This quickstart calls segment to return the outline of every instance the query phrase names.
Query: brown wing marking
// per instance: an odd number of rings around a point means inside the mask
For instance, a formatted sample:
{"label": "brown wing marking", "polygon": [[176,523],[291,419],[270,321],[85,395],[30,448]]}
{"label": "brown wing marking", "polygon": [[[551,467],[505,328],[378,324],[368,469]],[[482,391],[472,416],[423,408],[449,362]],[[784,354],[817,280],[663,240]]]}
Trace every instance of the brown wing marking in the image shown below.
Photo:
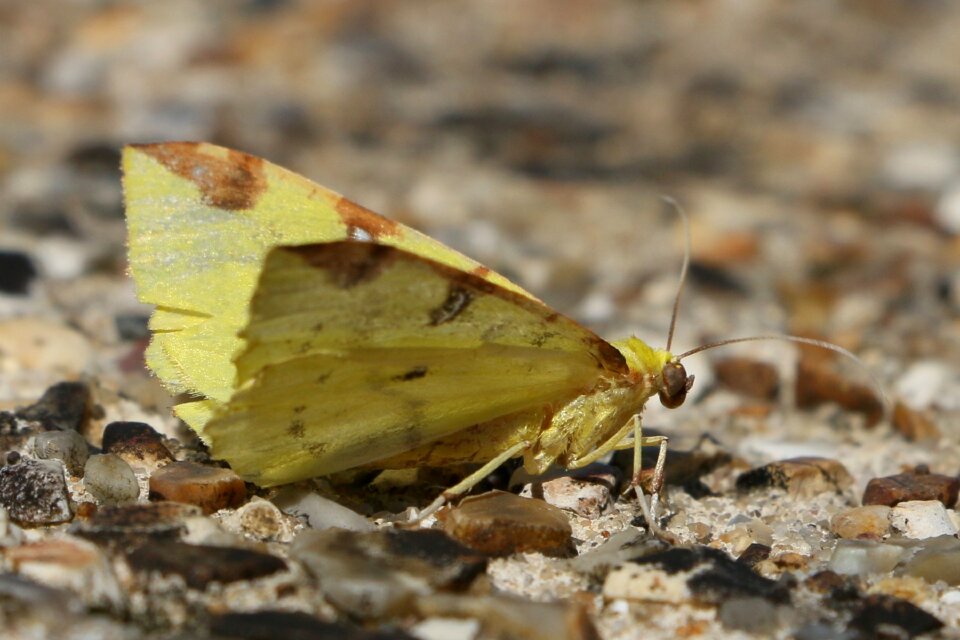
{"label": "brown wing marking", "polygon": [[352,239],[377,240],[389,236],[394,236],[398,234],[401,228],[399,223],[384,217],[342,196],[335,202],[335,208],[347,228],[347,236]]}
{"label": "brown wing marking", "polygon": [[[267,182],[263,169],[264,160],[232,149],[228,150],[192,142],[176,142],[159,144],[133,145],[165,166],[172,172],[195,183],[201,191],[203,202],[209,206],[230,210],[248,210],[253,208],[267,187]],[[211,154],[210,149],[225,153],[225,157]]]}

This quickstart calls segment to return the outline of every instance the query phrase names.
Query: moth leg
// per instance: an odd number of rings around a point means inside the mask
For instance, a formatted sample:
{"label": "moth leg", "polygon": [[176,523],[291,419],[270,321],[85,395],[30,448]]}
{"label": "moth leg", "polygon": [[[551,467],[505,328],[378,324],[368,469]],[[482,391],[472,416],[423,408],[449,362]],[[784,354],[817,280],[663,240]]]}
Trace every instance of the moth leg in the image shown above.
{"label": "moth leg", "polygon": [[[664,436],[642,436],[642,423],[639,415],[635,414],[631,419],[635,436],[629,441],[617,443],[614,448],[619,450],[633,448],[634,452],[633,477],[630,484],[635,490],[642,510],[651,532],[658,537],[672,543],[676,543],[676,538],[659,527],[658,520],[659,495],[664,483],[664,473],[668,438]],[[642,469],[642,461],[641,446],[659,445],[659,451],[657,461],[654,468],[653,485],[649,506],[646,501],[640,481],[640,476]]]}
{"label": "moth leg", "polygon": [[446,490],[414,518],[411,522],[417,522],[431,515],[452,499],[468,491],[481,481],[507,460],[517,455],[529,447],[530,443],[526,441],[521,441],[501,453],[452,487]]}

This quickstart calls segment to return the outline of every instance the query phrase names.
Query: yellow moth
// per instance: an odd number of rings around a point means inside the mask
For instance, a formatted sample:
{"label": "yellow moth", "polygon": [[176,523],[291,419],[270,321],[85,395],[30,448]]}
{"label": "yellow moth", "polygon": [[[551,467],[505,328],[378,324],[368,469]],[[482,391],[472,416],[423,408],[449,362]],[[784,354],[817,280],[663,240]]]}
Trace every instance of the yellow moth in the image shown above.
{"label": "yellow moth", "polygon": [[477,462],[483,467],[444,495],[461,494],[504,460],[520,455],[528,472],[541,473],[553,464],[577,469],[616,449],[663,442],[662,438],[641,438],[638,416],[647,400],[656,393],[669,408],[681,405],[692,381],[675,355],[633,338],[608,343],[498,274],[421,233],[376,214],[296,174],[253,156],[209,144],[167,143],[126,147],[123,158],[130,266],[141,301],[157,306],[149,322],[153,335],[146,362],[169,390],[196,398],[177,406],[176,412],[209,446],[213,457],[226,460],[244,479],[265,487],[356,468],[387,469]]}

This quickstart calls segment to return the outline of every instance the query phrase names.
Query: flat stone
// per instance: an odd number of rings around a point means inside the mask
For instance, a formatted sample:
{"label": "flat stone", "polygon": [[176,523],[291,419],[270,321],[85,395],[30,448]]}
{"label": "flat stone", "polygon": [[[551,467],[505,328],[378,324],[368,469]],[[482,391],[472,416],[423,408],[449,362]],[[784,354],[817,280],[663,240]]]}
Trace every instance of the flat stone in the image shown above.
{"label": "flat stone", "polygon": [[956,505],[960,491],[960,480],[956,477],[930,473],[926,469],[922,468],[910,473],[903,473],[880,478],[874,478],[869,481],[863,495],[862,501],[863,505],[880,504],[892,507],[903,501],[930,500],[939,500],[949,509]]}
{"label": "flat stone", "polygon": [[785,489],[790,495],[800,497],[810,497],[823,493],[841,493],[853,484],[853,478],[840,461],[816,457],[798,457],[767,464],[743,473],[737,478],[736,487],[742,491],[763,488],[776,488]]}
{"label": "flat stone", "polygon": [[843,575],[861,575],[889,573],[907,553],[906,549],[902,546],[863,540],[840,540],[835,548],[828,564],[830,570]]}
{"label": "flat stone", "polygon": [[133,470],[124,459],[113,453],[91,455],[84,468],[84,488],[102,504],[113,505],[136,501],[139,497],[140,491],[140,486]]}
{"label": "flat stone", "polygon": [[916,539],[923,539],[941,536],[952,536],[957,534],[957,528],[951,519],[943,503],[937,500],[905,501],[899,503],[891,509],[890,520],[892,527],[907,538]]}
{"label": "flat stone", "polygon": [[84,466],[89,456],[89,446],[86,440],[76,431],[69,429],[62,431],[48,431],[37,434],[34,438],[34,454],[41,459],[51,459],[60,460],[68,472],[74,476],[80,476],[83,472]]}
{"label": "flat stone", "polygon": [[197,505],[207,514],[226,508],[237,507],[246,500],[247,493],[245,482],[230,469],[207,466],[191,462],[173,462],[156,470],[150,477],[149,486],[151,500],[166,500]]}
{"label": "flat stone", "polygon": [[493,491],[479,495],[466,498],[456,507],[447,512],[443,524],[443,529],[454,538],[471,548],[490,555],[502,556],[525,552],[538,552],[547,555],[567,556],[572,553],[572,528],[563,510],[539,500],[523,498],[507,492]]}
{"label": "flat stone", "polygon": [[67,536],[59,538],[43,540],[7,549],[4,554],[5,560],[13,571],[50,587],[68,590],[80,597],[88,606],[120,608],[123,598],[120,587],[112,572],[108,558],[94,545],[82,539]]}
{"label": "flat stone", "polygon": [[358,513],[309,489],[295,486],[281,488],[271,500],[285,513],[305,518],[309,526],[315,529],[321,529],[332,527],[356,531],[370,531],[376,528],[370,520]]}
{"label": "flat stone", "polygon": [[214,639],[223,638],[231,640],[261,640],[267,638],[281,638],[285,640],[417,640],[402,630],[369,630],[353,625],[341,622],[327,622],[303,612],[270,610],[252,612],[233,612],[211,617],[209,625],[209,635]]}
{"label": "flat stone", "polygon": [[186,520],[201,515],[201,510],[196,506],[172,502],[155,502],[103,507],[97,510],[86,520],[77,520],[71,527],[71,533],[107,546],[133,547],[139,545],[146,539],[173,539],[181,537],[187,532]]}
{"label": "flat stone", "polygon": [[174,457],[165,445],[163,436],[149,425],[141,422],[112,422],[104,428],[101,447],[104,453],[116,454],[133,466],[140,467],[151,471],[174,460]]}
{"label": "flat stone", "polygon": [[921,578],[931,583],[942,581],[951,586],[960,586],[960,542],[953,536],[947,536],[928,540],[924,547],[901,565],[901,569],[904,574]]}
{"label": "flat stone", "polygon": [[247,549],[204,545],[193,545],[173,540],[155,540],[132,551],[125,558],[133,571],[139,573],[181,576],[189,588],[202,590],[214,582],[223,584],[244,580],[251,580],[286,570],[287,566],[285,561],[273,555]]}
{"label": "flat stone", "polygon": [[10,519],[22,525],[36,525],[55,524],[70,521],[73,517],[62,464],[55,460],[42,460],[22,459],[18,463],[0,468],[0,505],[7,509]]}
{"label": "flat stone", "polygon": [[728,357],[713,363],[714,371],[719,384],[737,393],[758,399],[769,400],[775,399],[780,387],[779,373],[776,367],[770,363],[752,359],[739,357]]}
{"label": "flat stone", "polygon": [[361,619],[376,619],[391,615],[409,613],[415,599],[440,589],[457,591],[467,588],[486,567],[486,559],[438,530],[383,530],[361,533],[330,528],[322,530],[305,529],[299,533],[290,550],[290,557],[303,563],[317,579],[326,599],[339,609]]}
{"label": "flat stone", "polygon": [[869,505],[865,506],[852,508],[838,513],[831,518],[831,531],[840,538],[854,539],[878,540],[890,533],[890,516],[891,508],[884,505]]}
{"label": "flat stone", "polygon": [[42,430],[68,430],[79,431],[83,426],[84,422],[89,415],[91,398],[89,386],[80,382],[62,382],[49,387],[37,402],[27,407],[17,410],[15,415],[25,421],[38,424]]}
{"label": "flat stone", "polygon": [[520,493],[522,497],[542,500],[546,503],[590,519],[598,518],[612,510],[616,501],[615,493],[619,484],[620,474],[616,467],[596,463],[552,479],[526,485]]}

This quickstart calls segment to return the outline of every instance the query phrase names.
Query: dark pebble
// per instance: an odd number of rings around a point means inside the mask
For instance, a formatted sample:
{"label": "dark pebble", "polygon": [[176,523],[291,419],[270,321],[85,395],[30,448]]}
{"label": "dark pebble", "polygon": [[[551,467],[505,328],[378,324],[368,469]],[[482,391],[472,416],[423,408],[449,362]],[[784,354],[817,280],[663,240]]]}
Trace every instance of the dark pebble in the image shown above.
{"label": "dark pebble", "polygon": [[29,285],[37,275],[37,271],[30,257],[21,251],[0,250],[0,293],[15,295],[26,295],[29,290]]}
{"label": "dark pebble", "polygon": [[0,467],[0,504],[8,510],[11,519],[22,525],[41,525],[63,523],[73,518],[62,464],[58,461],[46,461],[23,459],[17,464]]}
{"label": "dark pebble", "polygon": [[270,554],[239,548],[197,545],[168,540],[155,540],[138,548],[127,554],[127,561],[134,572],[181,576],[189,588],[203,590],[211,582],[224,583],[255,579],[285,570],[287,566],[284,560]]}
{"label": "dark pebble", "polygon": [[737,559],[737,561],[749,567],[753,568],[760,562],[769,558],[772,551],[770,546],[759,543],[751,543],[740,555]]}
{"label": "dark pebble", "polygon": [[801,349],[801,357],[798,363],[795,390],[796,404],[802,408],[812,408],[832,401],[847,410],[864,415],[868,426],[875,426],[884,417],[884,406],[874,389],[855,381],[849,375],[838,373],[831,359],[820,354],[815,354],[812,349]]}
{"label": "dark pebble", "polygon": [[213,617],[210,622],[209,631],[211,638],[237,640],[275,640],[279,638],[286,640],[415,640],[412,636],[400,630],[369,630],[343,623],[326,622],[308,614],[300,612],[263,610],[249,613],[230,613]]}
{"label": "dark pebble", "polygon": [[63,430],[72,429],[79,432],[90,412],[90,391],[88,386],[81,382],[60,382],[47,389],[37,403],[16,411],[16,417],[29,422],[38,423],[43,430]]}
{"label": "dark pebble", "polygon": [[176,539],[186,532],[185,519],[200,515],[202,510],[195,506],[171,502],[156,502],[115,506],[107,506],[96,509],[89,515],[88,519],[75,522],[71,528],[71,533],[109,547],[132,548],[141,544],[147,539],[153,540]]}
{"label": "dark pebble", "polygon": [[923,473],[924,469],[910,473],[905,473],[879,478],[874,478],[869,481],[863,495],[862,505],[884,505],[892,507],[901,502],[917,500],[939,500],[948,508],[952,508],[956,505],[960,491],[960,478],[930,473]]}
{"label": "dark pebble", "polygon": [[921,634],[935,631],[945,626],[939,619],[908,601],[891,596],[881,595],[871,595],[864,598],[861,606],[849,623],[850,628],[857,630],[869,638],[884,638],[903,637],[898,634],[893,636],[891,627],[900,629],[906,637],[914,637]]}
{"label": "dark pebble", "polygon": [[731,558],[719,550],[701,546],[689,548],[677,547],[631,559],[638,564],[653,564],[669,574],[684,572],[694,572],[687,582],[687,586],[699,601],[712,604],[719,604],[732,598],[759,597],[776,604],[788,603],[790,599],[789,587],[781,582],[774,581],[759,575],[746,565]]}
{"label": "dark pebble", "polygon": [[149,425],[141,422],[112,422],[105,427],[102,438],[102,449],[104,453],[114,453],[123,458],[128,462],[143,461],[154,463],[173,461],[174,457],[165,445],[163,436]]}

